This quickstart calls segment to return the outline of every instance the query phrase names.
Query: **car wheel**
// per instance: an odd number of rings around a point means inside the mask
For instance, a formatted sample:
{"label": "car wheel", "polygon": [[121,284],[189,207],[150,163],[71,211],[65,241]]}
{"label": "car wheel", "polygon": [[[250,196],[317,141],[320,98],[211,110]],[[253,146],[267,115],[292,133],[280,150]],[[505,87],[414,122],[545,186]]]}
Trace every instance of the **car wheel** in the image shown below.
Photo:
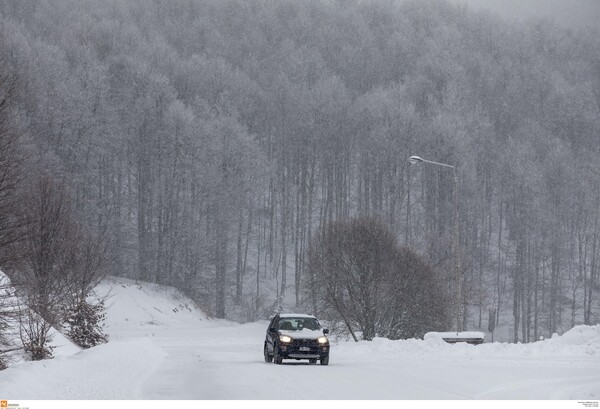
{"label": "car wheel", "polygon": [[279,353],[277,347],[274,347],[274,353],[273,357],[274,363],[278,365],[282,364],[283,359]]}
{"label": "car wheel", "polygon": [[264,356],[265,362],[270,363],[273,361],[273,356],[269,354],[268,355],[268,350],[265,342],[264,349]]}
{"label": "car wheel", "polygon": [[309,359],[309,363],[314,364],[317,362],[317,359]]}
{"label": "car wheel", "polygon": [[320,359],[320,364],[323,365],[328,365],[329,361],[329,356],[327,356]]}

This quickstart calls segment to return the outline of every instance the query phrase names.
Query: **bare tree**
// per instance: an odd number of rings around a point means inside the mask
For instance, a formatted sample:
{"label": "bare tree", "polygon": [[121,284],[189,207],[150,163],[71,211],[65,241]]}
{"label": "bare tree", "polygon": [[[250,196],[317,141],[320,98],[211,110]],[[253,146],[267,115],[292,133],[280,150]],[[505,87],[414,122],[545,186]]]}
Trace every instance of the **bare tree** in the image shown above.
{"label": "bare tree", "polygon": [[107,242],[102,235],[97,235],[88,231],[81,225],[72,231],[69,263],[65,266],[67,273],[66,283],[68,290],[67,298],[63,301],[66,305],[66,311],[62,319],[68,337],[82,347],[88,348],[109,341],[103,330],[103,322],[105,315],[104,300],[96,301],[90,300],[94,288],[106,277],[108,261],[107,254]]}
{"label": "bare tree", "polygon": [[[8,63],[5,53],[5,47],[2,36],[0,38],[0,265],[5,266],[18,258],[14,250],[14,245],[20,240],[22,229],[26,222],[22,216],[19,192],[19,186],[22,180],[22,171],[24,155],[24,128],[21,123],[19,113],[16,107],[15,98],[17,86],[17,79]],[[7,365],[1,357],[6,348],[11,351],[14,346],[6,335],[17,317],[18,308],[15,295],[14,288],[11,284],[9,277],[0,272],[0,370]]]}
{"label": "bare tree", "polygon": [[448,320],[448,297],[431,268],[413,252],[405,248],[400,248],[394,235],[386,225],[377,219],[363,217],[344,222],[335,222],[319,232],[312,243],[308,264],[308,277],[315,277],[308,283],[317,287],[312,289],[317,295],[320,315],[343,321],[350,333],[354,336],[354,327],[361,331],[363,339],[370,340],[379,335],[394,339],[421,336],[427,331],[444,329]]}
{"label": "bare tree", "polygon": [[17,79],[7,61],[4,55],[4,45],[0,40],[0,211],[0,264],[3,265],[15,259],[11,245],[20,239],[20,230],[25,222],[20,213],[20,197],[18,196],[19,186],[22,181],[22,167],[25,156],[23,146],[25,130],[21,123],[20,116],[16,108],[15,98],[17,83]]}
{"label": "bare tree", "polygon": [[60,325],[65,309],[65,301],[68,295],[68,269],[72,265],[74,256],[71,239],[73,230],[66,187],[55,182],[50,176],[42,176],[28,190],[26,194],[28,206],[25,210],[27,225],[23,245],[19,247],[21,254],[21,263],[16,274],[16,283],[26,304],[21,313],[22,323],[22,339],[26,349],[30,351],[33,359],[43,359],[52,354],[48,344],[50,340],[48,335],[52,325]]}
{"label": "bare tree", "polygon": [[78,226],[72,231],[71,242],[71,256],[67,265],[66,264],[67,281],[69,289],[68,302],[71,307],[85,302],[87,298],[94,289],[107,276],[107,267],[109,260],[107,254],[108,242],[103,233],[97,234],[86,230],[83,226]]}

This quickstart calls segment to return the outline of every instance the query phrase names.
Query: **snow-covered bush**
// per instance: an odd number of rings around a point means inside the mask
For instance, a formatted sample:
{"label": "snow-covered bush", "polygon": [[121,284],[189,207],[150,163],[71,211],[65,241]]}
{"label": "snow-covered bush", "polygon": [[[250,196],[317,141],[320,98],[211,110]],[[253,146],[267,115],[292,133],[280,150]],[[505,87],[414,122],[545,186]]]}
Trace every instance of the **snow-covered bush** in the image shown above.
{"label": "snow-covered bush", "polygon": [[90,348],[107,342],[108,338],[103,332],[103,322],[105,318],[105,310],[103,300],[94,306],[86,301],[82,301],[74,307],[70,308],[67,314],[65,326],[67,336],[75,343],[84,348]]}

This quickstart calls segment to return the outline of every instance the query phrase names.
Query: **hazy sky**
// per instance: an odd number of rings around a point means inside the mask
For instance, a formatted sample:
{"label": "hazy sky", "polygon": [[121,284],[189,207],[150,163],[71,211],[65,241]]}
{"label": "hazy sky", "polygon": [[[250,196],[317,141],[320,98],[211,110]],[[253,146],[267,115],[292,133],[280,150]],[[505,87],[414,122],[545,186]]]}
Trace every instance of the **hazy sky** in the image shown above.
{"label": "hazy sky", "polygon": [[498,13],[506,18],[511,18],[521,20],[527,20],[533,18],[543,18],[553,20],[562,25],[570,27],[589,26],[600,28],[600,0],[454,0],[462,4],[468,4],[475,9],[482,7],[488,8]]}

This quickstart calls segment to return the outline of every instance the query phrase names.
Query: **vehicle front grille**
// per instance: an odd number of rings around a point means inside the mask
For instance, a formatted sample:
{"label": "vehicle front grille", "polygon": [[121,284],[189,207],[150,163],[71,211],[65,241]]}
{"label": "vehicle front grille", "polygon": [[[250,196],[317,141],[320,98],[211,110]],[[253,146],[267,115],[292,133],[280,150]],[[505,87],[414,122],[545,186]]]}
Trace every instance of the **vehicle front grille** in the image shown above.
{"label": "vehicle front grille", "polygon": [[[299,354],[315,354],[319,353],[319,343],[315,340],[309,340],[301,339],[299,340],[295,340],[289,345],[288,350],[290,353]],[[308,348],[308,350],[305,349]]]}

